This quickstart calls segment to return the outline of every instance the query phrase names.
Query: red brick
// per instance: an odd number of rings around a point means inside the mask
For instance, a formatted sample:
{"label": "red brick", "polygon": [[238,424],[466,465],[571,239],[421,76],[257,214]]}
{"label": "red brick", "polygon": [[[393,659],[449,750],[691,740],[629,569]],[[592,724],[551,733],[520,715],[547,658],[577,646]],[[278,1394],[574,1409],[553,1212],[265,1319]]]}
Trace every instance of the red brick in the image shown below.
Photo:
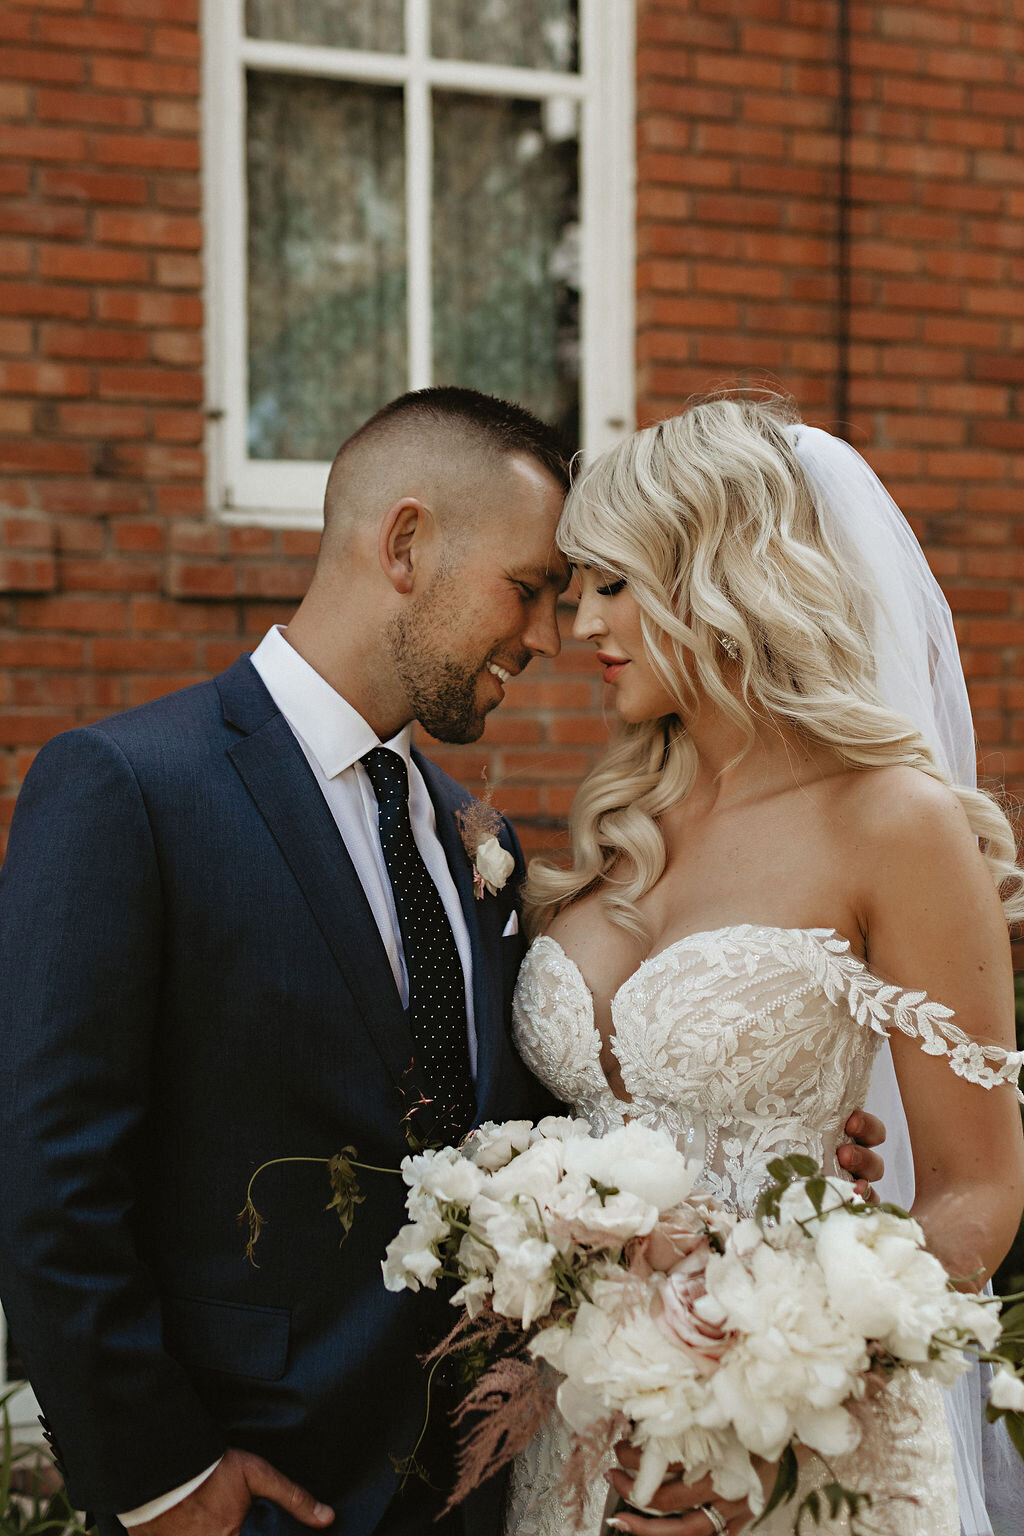
{"label": "red brick", "polygon": [[54,590],[57,584],[56,563],[53,555],[0,554],[0,592],[48,592]]}
{"label": "red brick", "polygon": [[147,254],[130,251],[121,251],[80,246],[44,246],[40,252],[39,268],[40,276],[81,283],[116,283],[144,281],[149,276],[150,260]]}
{"label": "red brick", "polygon": [[202,562],[172,558],[168,567],[167,590],[173,596],[181,598],[207,598],[214,597],[229,598],[238,595],[239,585],[235,568],[224,562]]}
{"label": "red brick", "polygon": [[47,169],[42,173],[41,186],[45,195],[60,198],[74,199],[89,203],[106,204],[141,204],[147,199],[147,184],[144,176],[88,170],[61,170]]}
{"label": "red brick", "polygon": [[152,126],[160,132],[188,134],[198,136],[201,124],[199,111],[196,104],[180,98],[157,98],[152,101],[151,110]]}
{"label": "red brick", "polygon": [[0,117],[6,121],[23,120],[29,117],[33,99],[28,85],[3,82],[0,86]]}
{"label": "red brick", "polygon": [[125,399],[195,401],[203,398],[203,382],[200,374],[163,368],[132,368],[111,366],[98,369],[97,392],[102,399]]}
{"label": "red brick", "polygon": [[194,640],[175,640],[153,639],[133,636],[125,639],[97,638],[93,644],[93,664],[97,670],[136,672],[177,670],[194,668],[198,662]]}
{"label": "red brick", "polygon": [[137,407],[103,404],[93,401],[59,407],[58,425],[61,432],[70,436],[113,438],[143,438],[148,429],[147,413],[143,408]]}
{"label": "red brick", "polygon": [[48,442],[41,440],[25,440],[0,441],[0,468],[10,468],[20,471],[37,471],[48,474],[87,474],[92,465],[88,448],[74,444]]}
{"label": "red brick", "polygon": [[178,331],[155,332],[151,337],[150,354],[154,362],[169,364],[178,367],[198,368],[202,366],[204,353],[202,335],[197,331],[182,333]]}
{"label": "red brick", "polygon": [[149,59],[140,60],[98,56],[93,60],[92,73],[93,83],[102,88],[170,96],[177,95],[195,97],[198,93],[199,81],[198,70],[193,64],[159,63]]}
{"label": "red brick", "polygon": [[123,127],[138,127],[145,121],[145,115],[141,101],[129,96],[88,94],[78,91],[42,90],[36,92],[35,105],[37,115],[41,120]]}
{"label": "red brick", "polygon": [[3,68],[5,76],[11,79],[76,83],[84,78],[84,63],[76,53],[51,50],[39,50],[16,48],[5,48],[3,55]]}
{"label": "red brick", "polygon": [[81,162],[86,156],[87,141],[85,133],[78,129],[10,125],[4,129],[5,157],[10,160],[24,159],[31,160]]}
{"label": "red brick", "polygon": [[42,745],[56,734],[73,728],[79,723],[73,714],[49,710],[36,712],[5,712],[0,715],[0,746]]}
{"label": "red brick", "polygon": [[140,291],[136,292],[120,290],[98,293],[96,300],[96,313],[101,320],[146,326],[173,326],[177,328],[197,328],[203,323],[203,306],[199,296]]}
{"label": "red brick", "polygon": [[23,610],[20,616],[22,626],[29,629],[52,630],[59,632],[99,634],[105,633],[118,634],[124,631],[128,611],[124,598],[91,598],[76,596],[57,596],[42,599]]}
{"label": "red brick", "polygon": [[147,356],[148,348],[145,336],[133,332],[92,327],[49,324],[41,328],[41,349],[47,356],[96,360],[141,360]]}
{"label": "red brick", "polygon": [[64,558],[61,563],[61,584],[64,591],[111,592],[154,592],[160,590],[162,573],[160,561],[136,559],[115,561],[109,559],[75,560]]}
{"label": "red brick", "polygon": [[62,17],[40,20],[40,40],[81,50],[91,55],[98,50],[133,53],[142,52],[146,45],[146,30],[138,25],[100,20],[88,17],[76,18]]}
{"label": "red brick", "polygon": [[136,245],[150,249],[159,247],[198,250],[202,240],[201,224],[195,219],[151,212],[97,212],[94,226],[96,239],[102,243]]}
{"label": "red brick", "polygon": [[199,165],[198,143],[194,140],[153,134],[144,136],[127,134],[98,136],[95,141],[95,159],[102,165],[114,165],[169,169],[197,170]]}
{"label": "red brick", "polygon": [[0,363],[0,388],[15,394],[70,396],[84,396],[89,390],[89,370],[83,367],[56,363],[21,361]]}
{"label": "red brick", "polygon": [[124,443],[111,446],[109,458],[112,473],[142,478],[151,481],[201,478],[204,466],[203,454],[198,450],[184,446],[159,445],[152,443],[132,444]]}
{"label": "red brick", "polygon": [[[162,552],[165,542],[165,526],[159,522],[120,521],[112,527],[113,544],[116,551],[131,553],[149,553]],[[134,628],[137,623],[137,616],[133,609],[132,619]]]}

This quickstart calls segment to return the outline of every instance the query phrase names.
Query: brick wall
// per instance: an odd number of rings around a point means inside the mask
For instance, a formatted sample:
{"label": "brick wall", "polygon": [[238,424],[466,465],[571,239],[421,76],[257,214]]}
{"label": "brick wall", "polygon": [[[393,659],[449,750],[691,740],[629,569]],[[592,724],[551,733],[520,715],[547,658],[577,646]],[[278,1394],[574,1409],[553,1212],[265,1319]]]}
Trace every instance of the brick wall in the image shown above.
{"label": "brick wall", "polygon": [[[1020,343],[1024,337],[1021,237],[1024,217],[1020,0],[851,0],[850,306],[838,303],[837,0],[640,0],[638,7],[638,369],[642,420],[679,409],[688,394],[731,379],[769,376],[826,427],[842,419],[914,521],[957,612],[988,773],[1024,786],[1024,683],[1016,681],[1024,638]],[[307,533],[215,526],[204,509],[198,0],[5,0],[0,9],[0,382],[0,824],[34,751],[53,733],[219,671],[292,608],[307,579],[316,538]],[[575,786],[607,734],[592,656],[570,644],[557,662],[531,666],[476,746],[436,749],[445,767],[476,786],[485,767],[498,804],[516,817],[529,848],[552,846]]]}

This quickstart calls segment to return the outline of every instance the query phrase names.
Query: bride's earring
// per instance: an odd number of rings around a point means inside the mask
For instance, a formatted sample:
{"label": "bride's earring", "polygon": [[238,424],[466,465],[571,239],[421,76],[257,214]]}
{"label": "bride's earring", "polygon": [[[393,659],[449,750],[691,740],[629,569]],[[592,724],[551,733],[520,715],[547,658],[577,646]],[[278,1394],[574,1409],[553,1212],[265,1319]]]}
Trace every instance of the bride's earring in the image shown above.
{"label": "bride's earring", "polygon": [[740,660],[740,649],[738,644],[735,639],[728,635],[719,633],[718,638],[719,642],[729,659],[735,661]]}

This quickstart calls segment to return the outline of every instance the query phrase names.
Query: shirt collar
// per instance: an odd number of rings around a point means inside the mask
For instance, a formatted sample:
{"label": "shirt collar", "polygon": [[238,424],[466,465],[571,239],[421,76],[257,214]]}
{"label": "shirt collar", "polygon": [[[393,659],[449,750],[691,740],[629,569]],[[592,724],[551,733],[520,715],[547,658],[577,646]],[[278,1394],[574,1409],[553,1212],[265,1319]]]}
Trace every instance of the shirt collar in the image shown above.
{"label": "shirt collar", "polygon": [[374,748],[382,745],[396,751],[409,766],[412,725],[408,725],[383,744],[356,709],[321,676],[287,641],[283,626],[273,626],[250,657],[252,663],[290,727],[300,737],[316,760],[325,778],[334,778]]}

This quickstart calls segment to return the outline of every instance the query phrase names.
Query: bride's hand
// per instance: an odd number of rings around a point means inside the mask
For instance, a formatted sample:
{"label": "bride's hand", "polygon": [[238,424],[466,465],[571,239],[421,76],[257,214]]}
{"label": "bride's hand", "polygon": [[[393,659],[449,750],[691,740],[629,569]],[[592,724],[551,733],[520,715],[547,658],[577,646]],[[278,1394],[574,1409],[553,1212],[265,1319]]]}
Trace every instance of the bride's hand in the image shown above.
{"label": "bride's hand", "polygon": [[[683,1467],[669,1468],[669,1474],[644,1508],[654,1513],[645,1514],[626,1508],[619,1511],[606,1523],[614,1530],[633,1533],[637,1536],[735,1536],[747,1529],[753,1517],[746,1501],[727,1501],[716,1495],[709,1476],[692,1485],[686,1483]],[[641,1454],[625,1441],[615,1447],[619,1465],[608,1476],[609,1482],[622,1499],[628,1501]]]}
{"label": "bride's hand", "polygon": [[883,1177],[885,1170],[884,1159],[873,1149],[883,1144],[886,1138],[886,1126],[879,1118],[861,1109],[853,1112],[848,1119],[844,1128],[846,1134],[854,1139],[838,1148],[836,1156],[841,1166],[855,1178],[854,1191],[870,1203],[878,1203],[878,1194],[872,1187]]}

